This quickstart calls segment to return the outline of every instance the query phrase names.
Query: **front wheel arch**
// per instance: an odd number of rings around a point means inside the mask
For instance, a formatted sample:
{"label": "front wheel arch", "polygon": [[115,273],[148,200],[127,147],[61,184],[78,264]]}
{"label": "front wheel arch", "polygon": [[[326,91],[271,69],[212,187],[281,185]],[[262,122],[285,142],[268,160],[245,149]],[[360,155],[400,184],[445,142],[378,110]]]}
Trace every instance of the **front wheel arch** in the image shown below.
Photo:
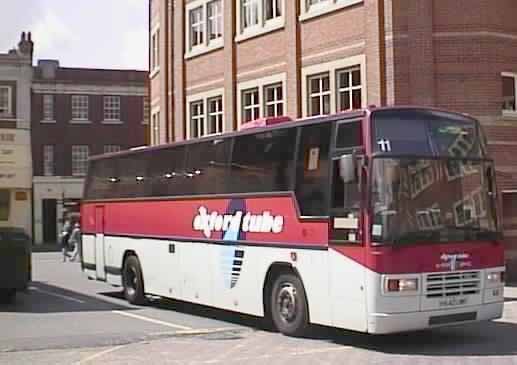
{"label": "front wheel arch", "polygon": [[298,269],[287,262],[274,262],[269,267],[264,280],[262,297],[263,301],[264,321],[266,328],[271,329],[275,328],[273,324],[270,301],[274,283],[279,276],[283,274],[292,274],[298,277],[302,285],[304,297],[307,309],[307,320],[310,324],[310,304],[308,300],[303,279]]}

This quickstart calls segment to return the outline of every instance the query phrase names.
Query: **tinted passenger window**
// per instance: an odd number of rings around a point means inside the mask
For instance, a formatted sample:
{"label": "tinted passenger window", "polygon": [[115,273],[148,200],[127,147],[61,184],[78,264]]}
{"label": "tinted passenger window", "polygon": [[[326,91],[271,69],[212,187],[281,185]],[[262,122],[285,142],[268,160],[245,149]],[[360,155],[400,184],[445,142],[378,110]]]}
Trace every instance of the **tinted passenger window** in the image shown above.
{"label": "tinted passenger window", "polygon": [[151,154],[150,184],[151,194],[153,196],[166,196],[181,195],[185,192],[186,182],[184,165],[185,159],[185,146],[180,146],[173,149],[166,149],[155,151]]}
{"label": "tinted passenger window", "polygon": [[296,129],[292,128],[291,129],[270,131],[258,134],[241,136],[235,138],[235,144],[232,156],[230,183],[230,188],[233,193],[256,192],[287,191],[291,189],[291,182],[292,170],[294,162],[294,153],[296,137]]}
{"label": "tinted passenger window", "polygon": [[218,139],[212,141],[201,143],[191,144],[187,148],[186,178],[188,181],[188,195],[205,194],[220,194],[225,192],[226,180],[228,172],[228,165],[231,148],[231,139]]}
{"label": "tinted passenger window", "polygon": [[329,165],[329,146],[331,139],[331,123],[322,124],[303,127],[301,133],[301,138],[297,166],[296,195],[302,215],[307,216],[323,216],[328,215]]}
{"label": "tinted passenger window", "polygon": [[98,160],[90,161],[89,171],[87,178],[85,190],[85,199],[111,199],[117,197],[117,189],[119,180],[117,170],[117,159],[102,159]]}
{"label": "tinted passenger window", "polygon": [[346,122],[338,125],[338,128],[336,140],[336,148],[340,149],[343,148],[350,148],[360,146],[362,145],[361,121],[356,121],[354,122]]}
{"label": "tinted passenger window", "polygon": [[119,159],[119,177],[120,181],[117,183],[118,187],[118,194],[120,198],[133,198],[144,197],[148,195],[148,188],[145,188],[150,185],[149,172],[147,160],[149,155],[145,154],[141,154],[139,155],[130,155]]}

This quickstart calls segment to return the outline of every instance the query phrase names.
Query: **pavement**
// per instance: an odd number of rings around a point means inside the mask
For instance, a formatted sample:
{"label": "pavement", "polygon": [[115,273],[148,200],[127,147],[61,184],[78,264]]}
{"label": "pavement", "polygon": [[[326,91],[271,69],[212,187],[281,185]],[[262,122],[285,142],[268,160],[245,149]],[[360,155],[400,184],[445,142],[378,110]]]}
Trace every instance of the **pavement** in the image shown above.
{"label": "pavement", "polygon": [[35,253],[34,258],[34,281],[27,293],[20,294],[15,304],[0,308],[0,364],[140,364],[144,362],[154,364],[334,364],[517,364],[517,286],[507,287],[505,293],[506,301],[504,315],[500,320],[455,327],[393,335],[374,336],[315,326],[306,338],[292,338],[261,329],[261,321],[255,318],[170,300],[156,300],[146,307],[134,307],[123,300],[119,290],[104,283],[87,280],[76,263],[61,263],[59,253]]}

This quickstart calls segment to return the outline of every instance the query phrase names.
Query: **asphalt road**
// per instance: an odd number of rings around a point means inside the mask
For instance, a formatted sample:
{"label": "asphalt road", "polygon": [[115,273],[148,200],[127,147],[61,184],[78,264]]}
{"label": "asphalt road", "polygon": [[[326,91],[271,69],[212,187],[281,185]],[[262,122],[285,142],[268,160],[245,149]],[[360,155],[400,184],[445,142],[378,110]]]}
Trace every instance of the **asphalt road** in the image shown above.
{"label": "asphalt road", "polygon": [[372,336],[324,328],[315,327],[308,338],[297,339],[262,330],[258,319],[173,301],[157,300],[145,307],[131,306],[121,298],[120,290],[100,282],[87,280],[76,263],[60,263],[60,255],[53,253],[33,254],[33,282],[27,293],[20,294],[15,304],[0,307],[0,364],[138,364],[145,362],[152,364],[291,364],[345,364],[349,363],[412,364],[442,363],[447,364],[517,364],[517,287],[507,287],[504,318],[493,322],[389,336]]}

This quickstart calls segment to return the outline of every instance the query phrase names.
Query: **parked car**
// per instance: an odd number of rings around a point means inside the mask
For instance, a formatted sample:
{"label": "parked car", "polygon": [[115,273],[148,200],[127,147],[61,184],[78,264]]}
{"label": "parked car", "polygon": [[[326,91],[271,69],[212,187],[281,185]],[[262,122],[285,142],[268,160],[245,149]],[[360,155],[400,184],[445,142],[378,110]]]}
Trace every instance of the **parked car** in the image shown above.
{"label": "parked car", "polygon": [[0,303],[9,303],[14,301],[17,291],[25,290],[31,279],[31,251],[32,243],[30,238],[23,229],[10,227],[0,227]]}

